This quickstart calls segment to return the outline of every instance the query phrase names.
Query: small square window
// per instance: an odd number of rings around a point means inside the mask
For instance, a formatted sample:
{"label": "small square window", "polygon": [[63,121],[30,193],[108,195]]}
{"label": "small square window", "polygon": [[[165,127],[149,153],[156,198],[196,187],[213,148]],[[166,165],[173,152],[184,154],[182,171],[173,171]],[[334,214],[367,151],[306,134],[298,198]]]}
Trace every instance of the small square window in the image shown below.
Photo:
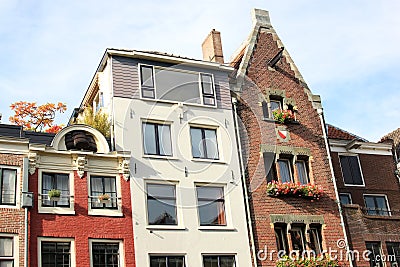
{"label": "small square window", "polygon": [[177,225],[177,213],[176,206],[175,187],[174,185],[154,184],[147,184],[147,201],[148,217],[148,221],[149,225]]}
{"label": "small square window", "polygon": [[[117,192],[116,177],[96,176],[90,176],[90,187],[91,193],[90,191],[91,207],[93,209],[118,209],[117,200]],[[100,196],[108,196],[108,200],[103,198]]]}
{"label": "small square window", "polygon": [[364,195],[364,199],[367,213],[369,215],[371,215],[390,216],[390,210],[389,212],[386,196],[372,195]]}
{"label": "small square window", "polygon": [[352,204],[351,194],[349,193],[340,193],[339,195],[340,201],[343,206],[344,203],[344,205],[348,204]]}
{"label": "small square window", "polygon": [[112,267],[117,267],[121,266],[120,251],[120,242],[91,242],[91,251],[92,266],[95,267],[103,267],[107,266]]}
{"label": "small square window", "polygon": [[192,127],[190,129],[191,138],[192,154],[194,158],[209,159],[219,159],[218,150],[217,138],[216,133],[216,129],[211,129]]}
{"label": "small square window", "polygon": [[[70,188],[69,190],[70,183],[69,178],[69,174],[51,173],[42,173],[42,207],[70,207]],[[54,189],[59,190],[61,193],[59,200],[51,200],[48,196],[49,191]]]}
{"label": "small square window", "polygon": [[222,226],[226,225],[225,211],[225,207],[224,192],[223,187],[200,186],[196,186],[197,193],[199,214],[200,220],[200,226],[222,225]]}
{"label": "small square window", "polygon": [[144,122],[143,125],[144,154],[149,155],[172,156],[172,152],[171,135],[170,125],[166,124],[160,124],[156,123]]}
{"label": "small square window", "polygon": [[71,266],[71,243],[69,242],[48,242],[42,241],[41,244],[41,259],[42,265],[40,266],[45,266],[64,267]]}

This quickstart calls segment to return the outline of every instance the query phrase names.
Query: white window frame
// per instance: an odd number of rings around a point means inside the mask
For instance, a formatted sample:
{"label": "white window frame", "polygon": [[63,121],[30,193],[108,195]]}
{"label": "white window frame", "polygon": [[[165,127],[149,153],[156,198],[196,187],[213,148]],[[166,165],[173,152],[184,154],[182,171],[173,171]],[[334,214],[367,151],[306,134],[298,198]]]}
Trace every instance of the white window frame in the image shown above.
{"label": "white window frame", "polygon": [[18,267],[20,266],[19,261],[20,256],[19,243],[19,236],[16,234],[0,233],[0,237],[5,238],[12,238],[13,240],[13,256],[12,258],[2,258],[11,260],[12,259],[14,262],[14,267]]}
{"label": "white window frame", "polygon": [[[160,99],[157,96],[157,87],[155,69],[160,69],[164,70],[180,72],[184,73],[197,74],[198,78],[198,85],[199,95],[201,103],[200,104],[183,102],[186,105],[200,106],[205,107],[216,108],[217,106],[216,91],[214,75],[213,73],[202,72],[185,70],[175,68],[146,64],[138,63],[138,77],[139,83],[140,99],[145,100],[154,101],[168,103],[179,103],[183,101],[179,101]],[[154,90],[154,98],[149,98],[143,97],[142,92],[141,68],[141,67],[141,66],[152,67],[153,72]],[[201,74],[211,75],[212,80],[213,84],[214,96],[214,101],[215,105],[208,105],[204,104],[202,88],[201,87]]]}
{"label": "white window frame", "polygon": [[[70,170],[57,170],[57,171],[49,169],[39,169],[38,174],[38,212],[41,213],[64,214],[68,214],[73,215],[75,214],[74,205],[75,201],[74,200],[74,172]],[[70,195],[69,197],[70,207],[50,207],[42,206],[42,198],[47,196],[42,196],[42,181],[43,173],[61,174],[65,174],[69,175],[69,179]]]}
{"label": "white window frame", "polygon": [[[368,208],[366,204],[365,197],[366,196],[373,196],[384,197],[386,201],[388,216],[385,217],[393,216],[392,215],[388,199],[386,194],[374,194],[366,193],[368,194],[363,194],[364,205],[367,210]],[[386,216],[380,215],[371,215],[367,214],[367,215],[372,216],[377,216],[384,217]]]}
{"label": "white window frame", "polygon": [[237,254],[233,253],[201,253],[201,256],[202,266],[204,266],[204,256],[215,256],[219,257],[228,256],[233,256],[235,261],[235,265],[236,267],[240,266],[238,264]]}
{"label": "white window frame", "polygon": [[[340,169],[342,175],[343,181],[344,186],[355,187],[365,187],[365,182],[362,169],[361,167],[361,163],[358,154],[342,153],[338,153],[338,157],[339,161]],[[353,156],[357,157],[359,167],[361,175],[361,177],[363,184],[361,185],[346,184],[341,163],[340,156]]]}
{"label": "white window frame", "polygon": [[90,267],[93,267],[93,260],[92,247],[92,243],[119,243],[119,257],[120,261],[119,263],[120,267],[124,267],[125,265],[125,254],[123,240],[117,239],[103,239],[89,238],[89,249],[90,263]]}
{"label": "white window frame", "polygon": [[75,267],[76,265],[76,259],[75,242],[74,238],[64,238],[46,237],[38,237],[37,242],[38,262],[38,266],[42,266],[41,251],[41,243],[44,242],[69,242],[70,244],[70,251],[71,267]]}
{"label": "white window frame", "polygon": [[[227,189],[227,185],[225,184],[220,184],[212,183],[214,184],[206,183],[196,183],[195,182],[194,187],[196,198],[196,205],[198,220],[198,227],[201,229],[220,229],[227,228],[231,226],[231,222],[230,215],[228,218],[227,205],[227,193],[226,195]],[[200,215],[199,204],[198,200],[199,200],[197,191],[197,187],[210,187],[217,188],[215,187],[221,188],[223,189],[224,209],[225,221],[225,225],[201,225]]]}
{"label": "white window frame", "polygon": [[292,183],[294,182],[293,167],[293,159],[282,157],[276,158],[277,168],[279,168],[279,175],[278,179],[283,183],[282,179],[281,172],[279,164],[279,161],[287,161],[288,167],[289,168],[290,180],[289,182]]}
{"label": "white window frame", "polygon": [[297,181],[298,182],[300,183],[299,174],[299,170],[297,166],[297,162],[301,162],[301,163],[304,167],[307,183],[305,183],[305,185],[311,182],[309,170],[309,165],[308,163],[309,161],[302,158],[303,159],[297,159],[294,161],[294,165],[296,169]]}
{"label": "white window frame", "polygon": [[[221,134],[220,131],[221,131],[219,126],[218,125],[200,124],[194,123],[190,123],[188,124],[189,128],[189,141],[191,161],[215,162],[224,162],[223,151]],[[216,132],[216,136],[218,155],[218,159],[206,158],[197,158],[193,157],[192,142],[191,128],[202,128],[206,130],[215,130]]]}
{"label": "white window frame", "polygon": [[[98,172],[91,172],[87,174],[88,204],[88,215],[100,216],[121,217],[123,216],[122,209],[122,199],[121,182],[121,178],[119,174],[115,175],[115,172],[112,174],[105,172],[100,173]],[[117,209],[92,209],[91,206],[91,201],[92,199],[90,198],[91,188],[90,182],[92,176],[113,177],[117,178],[116,179],[117,201]]]}
{"label": "white window frame", "polygon": [[349,197],[350,201],[349,205],[350,204],[353,204],[352,196],[351,193],[339,193],[339,203],[340,201],[340,195],[347,195]]}
{"label": "white window frame", "polygon": [[15,191],[15,195],[16,201],[15,199],[15,204],[8,205],[6,204],[0,204],[0,208],[6,208],[19,209],[21,204],[21,181],[22,177],[21,172],[21,167],[17,166],[9,165],[0,165],[0,168],[11,169],[16,170],[16,180]]}
{"label": "white window frame", "polygon": [[[147,158],[168,159],[176,159],[174,156],[174,152],[176,151],[175,146],[175,142],[172,141],[174,141],[173,136],[175,136],[173,130],[173,121],[166,121],[154,119],[144,118],[143,117],[140,121],[141,125],[141,135],[142,141],[141,139],[142,147],[142,158]],[[145,154],[144,142],[145,136],[144,138],[143,124],[145,123],[149,123],[165,125],[169,125],[170,127],[170,134],[171,150],[172,154],[170,155],[159,155]]]}
{"label": "white window frame", "polygon": [[149,253],[148,256],[148,261],[147,266],[150,266],[151,260],[149,259],[153,256],[164,257],[182,257],[184,258],[184,267],[188,267],[187,262],[187,254],[185,253]]}

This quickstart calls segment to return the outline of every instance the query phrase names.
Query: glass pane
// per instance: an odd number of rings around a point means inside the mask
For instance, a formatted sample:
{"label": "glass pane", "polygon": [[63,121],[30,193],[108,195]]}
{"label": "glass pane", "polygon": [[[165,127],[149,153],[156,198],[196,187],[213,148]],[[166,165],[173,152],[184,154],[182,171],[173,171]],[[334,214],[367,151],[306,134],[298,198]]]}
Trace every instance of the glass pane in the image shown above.
{"label": "glass pane", "polygon": [[0,262],[0,267],[13,267],[14,265],[13,263],[15,262],[12,260],[3,260],[1,261]]}
{"label": "glass pane", "polygon": [[286,228],[276,227],[275,228],[275,234],[278,251],[283,251],[287,252],[287,241],[286,232]]}
{"label": "glass pane", "polygon": [[320,254],[322,250],[321,241],[321,237],[320,230],[316,228],[311,228],[310,231],[310,246],[313,251],[318,255]]}
{"label": "glass pane", "polygon": [[368,250],[372,253],[368,255],[368,256],[370,260],[370,266],[383,266],[379,263],[381,263],[380,246],[380,243],[376,242],[367,242],[366,245],[367,250]]}
{"label": "glass pane", "polygon": [[304,249],[303,235],[301,231],[301,230],[291,230],[290,232],[292,244],[292,246],[294,250],[299,250],[301,253]]}
{"label": "glass pane", "polygon": [[352,175],[353,184],[358,185],[362,185],[363,183],[361,175],[360,165],[359,164],[358,157],[354,156],[350,156],[352,157],[349,157],[350,168]]}
{"label": "glass pane", "polygon": [[214,97],[204,96],[203,98],[203,102],[206,106],[207,105],[215,106],[215,101]]}
{"label": "glass pane", "polygon": [[162,200],[156,199],[148,199],[148,214],[149,224],[152,225],[177,225],[175,200],[171,200],[163,199]]}
{"label": "glass pane", "polygon": [[202,85],[202,89],[204,94],[214,95],[213,84],[212,80],[212,76],[209,74],[201,74]]}
{"label": "glass pane", "polygon": [[218,150],[216,134],[216,130],[214,130],[204,129],[205,135],[205,141],[207,154],[206,157],[210,159],[218,159]]}
{"label": "glass pane", "polygon": [[170,126],[168,125],[158,125],[158,135],[160,155],[172,155],[171,139],[170,130]]}
{"label": "glass pane", "polygon": [[199,209],[200,225],[226,225],[225,216],[224,206],[224,202],[222,201],[213,201],[215,202],[207,201],[198,201]]}
{"label": "glass pane", "polygon": [[199,81],[199,75],[196,73],[192,73],[176,71],[161,69],[155,69],[156,92],[157,99],[169,100],[182,102],[195,103],[201,104],[200,98]]}
{"label": "glass pane", "polygon": [[3,174],[2,186],[2,190],[1,194],[2,196],[1,203],[6,204],[13,204],[15,203],[15,199],[16,179],[16,170],[11,170],[3,169],[2,176]]}
{"label": "glass pane", "polygon": [[234,256],[220,256],[220,263],[219,267],[234,267],[235,265],[235,260]]}
{"label": "glass pane", "polygon": [[222,187],[218,187],[200,186],[199,186],[196,187],[199,200],[200,199],[205,199],[216,200],[224,197],[223,189]]}
{"label": "glass pane", "polygon": [[204,267],[219,267],[218,264],[218,256],[203,256],[203,259]]}
{"label": "glass pane", "polygon": [[69,175],[65,174],[59,174],[55,177],[57,177],[57,189],[61,191],[61,197],[59,201],[57,202],[57,206],[69,206],[69,193],[70,195],[69,188]]}
{"label": "glass pane", "polygon": [[201,129],[197,128],[191,128],[190,130],[191,134],[191,138],[192,154],[194,158],[205,158],[204,146],[203,142],[202,133]]}
{"label": "glass pane", "polygon": [[116,181],[115,177],[105,177],[104,180],[104,194],[108,194],[110,197],[110,202],[109,202],[104,205],[107,207],[117,207],[117,196],[116,185]]}
{"label": "glass pane", "polygon": [[388,206],[387,208],[386,198],[382,196],[377,196],[379,197],[375,197],[376,202],[378,211],[378,214],[381,215],[387,216],[389,215]]}
{"label": "glass pane", "polygon": [[180,256],[168,256],[168,267],[184,267],[184,257]]}
{"label": "glass pane", "polygon": [[296,165],[298,177],[300,184],[307,184],[309,182],[308,179],[307,169],[306,168],[305,161],[296,161]]}
{"label": "glass pane", "polygon": [[145,66],[141,66],[141,80],[142,86],[150,87],[154,87],[153,74],[153,68],[151,67]]}
{"label": "glass pane", "polygon": [[144,153],[147,154],[153,154],[153,155],[157,154],[156,143],[155,125],[153,124],[147,123],[143,123],[143,128],[144,148]]}
{"label": "glass pane", "polygon": [[42,205],[45,206],[52,206],[53,204],[48,198],[47,196],[48,192],[49,191],[54,188],[53,183],[54,180],[53,177],[55,175],[43,173],[42,178],[42,194],[45,196],[42,196]]}
{"label": "glass pane", "polygon": [[278,160],[278,162],[280,173],[281,182],[283,183],[287,182],[291,182],[292,181],[290,169],[289,162],[288,160]]}
{"label": "glass pane", "polygon": [[151,90],[142,88],[142,97],[149,98],[153,98],[154,100],[155,96],[154,89]]}
{"label": "glass pane", "polygon": [[150,267],[167,267],[166,257],[164,256],[151,256],[150,259]]}
{"label": "glass pane", "polygon": [[117,243],[92,243],[93,265],[93,267],[100,267],[109,266],[113,267],[115,266],[119,266],[119,244]]}
{"label": "glass pane", "polygon": [[148,195],[149,195],[156,198],[166,198],[164,197],[171,198],[175,198],[175,186],[173,185],[167,185],[153,184],[149,184],[147,185],[147,189]]}
{"label": "glass pane", "polygon": [[11,237],[9,238],[0,238],[0,257],[13,257],[13,238]]}
{"label": "glass pane", "polygon": [[276,110],[281,110],[281,103],[280,101],[272,100],[270,102],[271,113]]}
{"label": "glass pane", "polygon": [[374,197],[368,196],[366,196],[364,197],[367,210],[367,213],[370,215],[377,215],[377,211],[376,209],[377,207],[375,205]]}
{"label": "glass pane", "polygon": [[349,195],[347,194],[340,194],[340,200],[341,204],[351,204],[351,200]]}

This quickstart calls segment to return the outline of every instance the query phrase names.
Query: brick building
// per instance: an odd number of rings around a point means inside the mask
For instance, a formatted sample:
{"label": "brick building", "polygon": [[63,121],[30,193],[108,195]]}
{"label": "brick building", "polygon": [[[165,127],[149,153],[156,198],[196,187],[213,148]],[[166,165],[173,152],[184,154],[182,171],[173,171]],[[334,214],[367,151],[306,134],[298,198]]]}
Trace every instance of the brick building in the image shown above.
{"label": "brick building", "polygon": [[[360,253],[359,259],[354,261],[354,266],[398,266],[400,262],[400,192],[399,181],[395,174],[395,166],[392,151],[392,146],[390,142],[377,143],[371,142],[328,124],[328,134],[332,160],[333,165],[347,230],[351,249]],[[362,253],[367,250],[371,252],[370,260],[362,258]]]}
{"label": "brick building", "polygon": [[[230,63],[236,68],[236,77],[231,82],[237,101],[237,107],[239,118],[238,124],[243,126],[241,130],[241,141],[243,149],[243,163],[246,174],[254,240],[253,257],[257,257],[258,266],[272,266],[278,257],[276,252],[281,250],[287,253],[294,251],[300,253],[306,250],[313,251],[317,254],[328,249],[338,249],[336,241],[345,239],[342,221],[337,202],[337,194],[330,165],[321,105],[319,96],[312,94],[270,23],[268,12],[261,10],[253,10],[253,31]],[[304,191],[300,197],[300,191],[277,191],[274,186],[279,186],[279,183],[291,183],[293,187],[300,185],[311,190],[310,184],[323,187],[323,193],[319,199],[309,200],[312,193]],[[273,249],[276,254],[271,254]]]}

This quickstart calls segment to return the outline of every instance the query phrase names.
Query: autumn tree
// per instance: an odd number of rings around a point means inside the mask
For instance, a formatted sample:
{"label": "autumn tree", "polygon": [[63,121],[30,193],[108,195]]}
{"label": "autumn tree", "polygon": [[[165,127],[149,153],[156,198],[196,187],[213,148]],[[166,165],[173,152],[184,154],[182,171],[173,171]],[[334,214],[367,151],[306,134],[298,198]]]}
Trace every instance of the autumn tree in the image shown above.
{"label": "autumn tree", "polygon": [[56,104],[52,103],[48,103],[38,106],[36,102],[19,101],[11,104],[10,107],[15,113],[13,117],[12,115],[9,119],[11,123],[22,126],[26,130],[31,130],[36,132],[41,131],[51,132],[55,133],[59,131],[63,126],[54,124],[55,116],[57,112],[61,113],[65,112],[67,108],[66,104],[59,102]]}

